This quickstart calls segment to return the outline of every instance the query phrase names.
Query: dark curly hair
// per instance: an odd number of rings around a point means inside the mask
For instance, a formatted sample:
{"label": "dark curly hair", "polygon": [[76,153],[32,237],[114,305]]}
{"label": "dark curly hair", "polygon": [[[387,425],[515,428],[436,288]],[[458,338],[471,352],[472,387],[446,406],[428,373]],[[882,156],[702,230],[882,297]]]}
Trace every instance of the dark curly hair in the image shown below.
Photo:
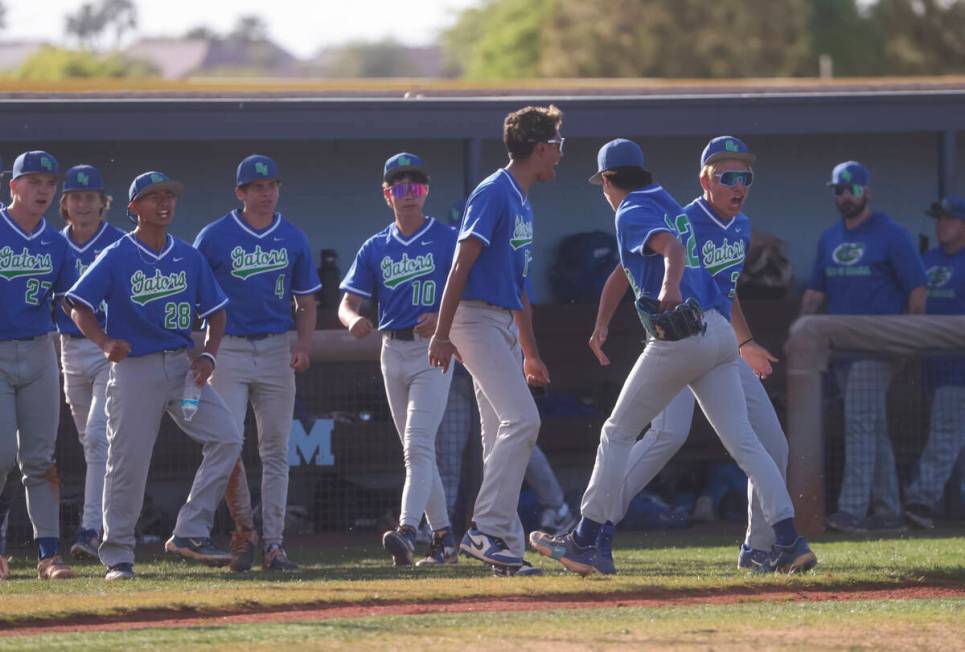
{"label": "dark curly hair", "polygon": [[508,114],[505,119],[504,124],[503,141],[511,159],[516,160],[524,159],[531,155],[536,144],[553,139],[562,124],[563,114],[555,105],[546,107],[528,106]]}

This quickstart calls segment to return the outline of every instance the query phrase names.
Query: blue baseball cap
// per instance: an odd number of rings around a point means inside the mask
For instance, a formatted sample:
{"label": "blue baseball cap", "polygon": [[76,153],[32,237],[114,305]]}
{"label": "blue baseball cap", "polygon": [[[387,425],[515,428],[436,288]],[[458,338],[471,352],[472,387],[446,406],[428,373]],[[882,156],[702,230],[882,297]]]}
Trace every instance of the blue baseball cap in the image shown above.
{"label": "blue baseball cap", "polygon": [[17,179],[18,177],[30,174],[49,174],[59,177],[60,175],[59,164],[56,158],[50,154],[41,150],[35,150],[22,153],[17,158],[14,163],[12,171],[12,179]]}
{"label": "blue baseball cap", "polygon": [[129,189],[129,201],[132,202],[148,192],[158,190],[167,190],[176,195],[180,195],[183,191],[184,187],[181,183],[170,179],[168,176],[161,172],[155,171],[149,171],[137,176],[133,181]]}
{"label": "blue baseball cap", "polygon": [[66,172],[65,176],[63,190],[64,193],[85,191],[104,192],[104,184],[103,179],[98,169],[91,165],[83,164],[69,168]]}
{"label": "blue baseball cap", "polygon": [[254,154],[247,157],[240,162],[237,168],[236,177],[236,188],[259,180],[280,180],[277,164],[269,157],[264,155]]}
{"label": "blue baseball cap", "polygon": [[708,165],[720,160],[733,159],[743,161],[748,163],[752,163],[756,160],[756,156],[750,152],[746,144],[741,140],[735,137],[726,135],[713,138],[708,143],[703,150],[701,156],[701,167]]}
{"label": "blue baseball cap", "polygon": [[925,213],[931,216],[937,218],[943,215],[965,220],[965,198],[951,195],[947,195],[941,201],[932,203],[930,208]]}
{"label": "blue baseball cap", "polygon": [[589,182],[596,185],[602,185],[602,172],[622,167],[636,167],[646,170],[644,155],[640,146],[636,143],[626,139],[620,138],[611,141],[602,146],[597,154],[598,172],[589,178]]}
{"label": "blue baseball cap", "polygon": [[828,186],[839,185],[849,185],[868,186],[870,182],[870,173],[866,167],[857,161],[846,161],[835,166],[832,172],[831,181],[827,183]]}
{"label": "blue baseball cap", "polygon": [[420,174],[428,179],[429,176],[425,169],[425,166],[421,158],[413,154],[406,152],[401,152],[387,159],[384,165],[383,175],[383,179],[386,183],[390,183],[394,178],[409,172],[414,172]]}

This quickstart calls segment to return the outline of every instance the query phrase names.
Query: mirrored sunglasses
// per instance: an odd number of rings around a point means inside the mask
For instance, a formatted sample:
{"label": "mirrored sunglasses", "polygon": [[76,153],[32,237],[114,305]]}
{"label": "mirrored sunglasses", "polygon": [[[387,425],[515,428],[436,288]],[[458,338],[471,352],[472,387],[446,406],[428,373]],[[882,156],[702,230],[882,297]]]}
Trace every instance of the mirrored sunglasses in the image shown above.
{"label": "mirrored sunglasses", "polygon": [[403,182],[392,185],[389,189],[392,195],[397,199],[401,199],[410,196],[418,198],[426,196],[428,192],[428,185],[426,184],[411,182]]}
{"label": "mirrored sunglasses", "polygon": [[753,183],[753,172],[749,171],[727,171],[715,175],[719,180],[720,184],[727,187],[734,187],[739,184],[749,188]]}
{"label": "mirrored sunglasses", "polygon": [[863,186],[855,184],[836,184],[831,186],[833,194],[836,196],[841,196],[846,192],[850,193],[853,197],[862,197],[864,192]]}

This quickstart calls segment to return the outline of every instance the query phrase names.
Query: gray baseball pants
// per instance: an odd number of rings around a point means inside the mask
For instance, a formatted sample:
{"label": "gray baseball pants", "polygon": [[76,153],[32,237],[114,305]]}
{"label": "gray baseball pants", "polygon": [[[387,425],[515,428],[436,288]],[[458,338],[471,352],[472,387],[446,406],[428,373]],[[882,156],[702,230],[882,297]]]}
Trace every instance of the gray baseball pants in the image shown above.
{"label": "gray baseball pants", "polygon": [[447,529],[450,525],[445,491],[439,472],[436,457],[436,438],[446,407],[453,373],[452,368],[444,374],[428,365],[428,339],[415,334],[413,342],[383,336],[381,355],[381,367],[391,414],[401,441],[406,474],[403,489],[399,523],[417,529],[424,513],[432,530]]}
{"label": "gray baseball pants", "polygon": [[110,364],[101,349],[88,339],[61,335],[61,362],[64,380],[64,393],[83,449],[86,466],[84,494],[84,504],[81,522],[82,529],[100,532],[102,528],[102,500],[108,448],[106,432],[107,421],[105,408],[106,390],[110,369]]}
{"label": "gray baseball pants", "polygon": [[[622,498],[622,519],[634,497],[646,487],[687,440],[692,423],[695,403],[694,393],[685,387],[651,423],[651,428],[642,439],[634,444],[630,452]],[[760,380],[744,361],[740,359],[738,366],[740,381],[746,398],[748,418],[751,427],[785,479],[788,459],[788,447],[787,440],[772,404]],[[770,550],[774,542],[774,533],[764,517],[761,493],[752,481],[748,481],[748,527],[744,544],[759,550]]]}
{"label": "gray baseball pants", "polygon": [[944,488],[965,446],[965,387],[954,385],[941,386],[936,390],[932,401],[929,436],[917,464],[917,476],[908,489],[906,496],[906,504],[925,505],[932,509],[942,496]]}
{"label": "gray baseball pants", "polygon": [[794,511],[782,474],[751,427],[740,377],[737,341],[732,327],[721,314],[714,310],[705,314],[706,333],[674,342],[650,340],[627,378],[611,414],[603,426],[594,469],[580,509],[583,516],[599,523],[619,521],[624,508],[623,493],[630,453],[639,434],[670,402],[688,384],[702,409],[727,450],[758,489],[764,520],[770,525],[794,516]]}
{"label": "gray baseball pants", "polygon": [[870,504],[873,512],[898,517],[901,513],[896,463],[888,432],[887,411],[887,392],[895,370],[894,364],[889,361],[870,359],[853,362],[847,371],[844,382],[845,454],[842,485],[838,501],[838,510],[862,519],[867,515]]}
{"label": "gray baseball pants", "polygon": [[[293,418],[295,395],[294,371],[290,365],[291,356],[287,332],[256,340],[226,335],[219,348],[218,365],[209,382],[231,412],[236,429],[244,437],[247,409],[250,401],[256,421],[259,455],[262,467],[261,490],[262,532],[264,545],[282,544],[289,483],[288,447]],[[254,529],[250,490],[243,462],[239,456],[224,496],[234,523],[244,528]]]}
{"label": "gray baseball pants", "polygon": [[60,482],[54,458],[55,444],[59,425],[60,403],[59,375],[52,335],[47,334],[27,340],[12,340],[0,341],[0,490],[5,485],[11,471],[19,464],[25,489],[27,510],[33,527],[34,538],[59,537],[59,516]]}
{"label": "gray baseball pants", "polygon": [[203,387],[198,411],[191,421],[185,421],[179,407],[190,362],[187,353],[182,349],[131,358],[112,364],[106,393],[108,456],[104,490],[104,537],[99,549],[100,560],[107,566],[134,562],[135,527],[143,505],[145,488],[152,454],[163,414],[167,412],[182,431],[202,445],[202,460],[185,503],[179,512],[174,531],[176,537],[209,538],[215,511],[223,496],[229,475],[240,454],[242,442],[235,420],[219,395],[208,384]]}
{"label": "gray baseball pants", "polygon": [[510,310],[478,301],[462,301],[458,306],[450,332],[450,338],[462,357],[463,363],[472,376],[480,415],[483,456],[483,477],[474,508],[473,520],[479,530],[488,535],[502,538],[513,555],[523,558],[525,550],[525,537],[518,513],[519,494],[528,463],[539,432],[540,417],[522,371],[522,353],[513,314]]}

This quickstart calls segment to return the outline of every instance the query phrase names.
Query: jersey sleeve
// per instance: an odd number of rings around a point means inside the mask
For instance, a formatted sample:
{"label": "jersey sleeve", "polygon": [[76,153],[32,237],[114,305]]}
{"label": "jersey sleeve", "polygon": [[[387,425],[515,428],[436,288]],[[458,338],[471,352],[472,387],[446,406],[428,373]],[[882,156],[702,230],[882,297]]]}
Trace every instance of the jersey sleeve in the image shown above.
{"label": "jersey sleeve", "polygon": [[467,203],[464,217],[458,237],[458,242],[473,236],[482,241],[484,245],[489,246],[500,223],[505,217],[505,199],[498,191],[497,185],[489,185],[480,189],[471,196]]}
{"label": "jersey sleeve", "polygon": [[198,267],[196,298],[195,307],[200,318],[206,318],[228,304],[228,298],[218,283],[210,266],[203,256],[199,255],[197,263]]}
{"label": "jersey sleeve", "polygon": [[825,239],[823,235],[818,242],[816,255],[807,289],[823,293],[826,292],[826,278],[824,268],[824,259]]}
{"label": "jersey sleeve", "polygon": [[897,227],[894,234],[890,239],[888,250],[890,264],[894,268],[899,285],[904,292],[908,293],[914,288],[928,285],[924,266],[918,253],[913,246],[910,234],[905,229]]}
{"label": "jersey sleeve", "polygon": [[662,215],[649,206],[641,204],[626,207],[621,211],[620,220],[618,226],[621,230],[624,244],[629,251],[638,252],[643,255],[649,253],[646,248],[649,241],[653,235],[663,231],[676,235],[673,229],[667,224]]}
{"label": "jersey sleeve", "polygon": [[316,292],[322,287],[317,270],[313,265],[311,249],[307,238],[303,233],[299,233],[300,244],[292,268],[291,286],[293,294],[304,295]]}
{"label": "jersey sleeve", "polygon": [[348,272],[338,288],[345,292],[350,293],[368,299],[372,298],[375,293],[377,280],[374,269],[370,263],[370,243],[366,242],[357,254]]}
{"label": "jersey sleeve", "polygon": [[54,296],[62,296],[75,284],[78,279],[76,257],[69,247],[65,247],[64,253],[59,270],[52,287]]}
{"label": "jersey sleeve", "polygon": [[69,303],[83,305],[95,312],[100,304],[110,293],[112,286],[112,280],[110,258],[113,248],[108,248],[98,255],[85,271],[67,291],[66,296]]}

